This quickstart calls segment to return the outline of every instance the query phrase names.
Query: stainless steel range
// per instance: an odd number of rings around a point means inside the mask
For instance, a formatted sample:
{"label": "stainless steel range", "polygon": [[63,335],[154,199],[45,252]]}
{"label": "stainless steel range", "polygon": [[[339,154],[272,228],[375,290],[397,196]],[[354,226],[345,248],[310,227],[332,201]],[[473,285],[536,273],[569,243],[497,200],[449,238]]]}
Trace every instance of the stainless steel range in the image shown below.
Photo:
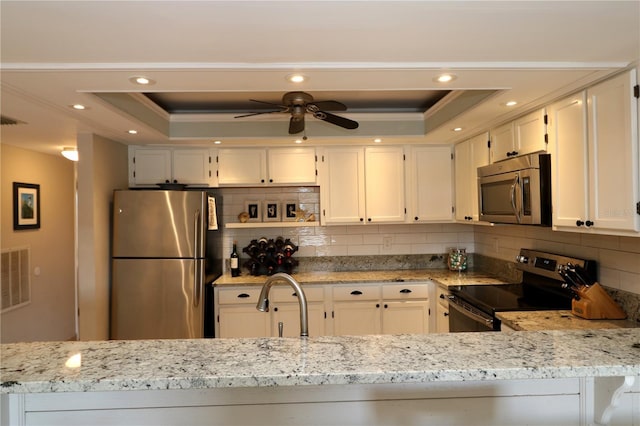
{"label": "stainless steel range", "polygon": [[543,310],[570,310],[573,294],[559,273],[567,264],[580,266],[591,276],[596,277],[596,263],[592,261],[522,248],[516,259],[517,268],[522,270],[522,282],[502,285],[473,285],[461,286],[450,289],[449,304],[449,328],[451,332],[488,331],[500,331],[501,322],[496,316],[496,312]]}

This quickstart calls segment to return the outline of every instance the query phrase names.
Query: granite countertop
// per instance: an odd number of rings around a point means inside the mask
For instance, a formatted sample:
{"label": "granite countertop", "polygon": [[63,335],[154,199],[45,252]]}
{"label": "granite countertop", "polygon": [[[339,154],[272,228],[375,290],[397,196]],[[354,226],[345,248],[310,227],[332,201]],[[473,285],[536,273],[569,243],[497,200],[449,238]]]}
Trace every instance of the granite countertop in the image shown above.
{"label": "granite countertop", "polygon": [[[2,360],[0,368],[0,393],[24,393],[183,389],[353,384],[414,383],[424,382],[620,376],[640,376],[640,329],[556,331],[509,333],[459,333],[416,335],[384,335],[296,338],[159,340],[25,343],[0,345]],[[77,366],[68,365],[75,358]]]}
{"label": "granite countertop", "polygon": [[[453,272],[446,269],[403,269],[399,270],[346,271],[342,272],[330,272],[320,271],[293,273],[292,277],[302,284],[308,285],[317,284],[333,284],[379,282],[418,282],[432,280],[443,286],[454,286],[474,284],[506,284],[504,281],[490,274],[475,271]],[[240,277],[232,277],[227,273],[213,282],[217,286],[227,286],[262,285],[268,277],[262,276],[241,275]]]}
{"label": "granite countertop", "polygon": [[625,328],[640,328],[640,323],[629,320],[589,320],[578,317],[572,314],[570,310],[551,310],[549,311],[528,311],[502,312],[496,313],[496,316],[506,325],[516,330],[521,331],[556,330],[564,330],[575,329],[579,330],[600,329]]}

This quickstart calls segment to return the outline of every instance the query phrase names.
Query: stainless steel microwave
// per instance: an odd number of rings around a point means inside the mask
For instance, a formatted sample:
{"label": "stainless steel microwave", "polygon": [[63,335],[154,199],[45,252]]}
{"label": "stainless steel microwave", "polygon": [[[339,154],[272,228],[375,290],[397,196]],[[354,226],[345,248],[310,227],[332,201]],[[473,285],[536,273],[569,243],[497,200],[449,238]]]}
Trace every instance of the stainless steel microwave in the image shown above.
{"label": "stainless steel microwave", "polygon": [[509,159],[478,168],[479,220],[497,223],[506,223],[551,226],[551,177],[550,154],[542,153],[535,153]]}

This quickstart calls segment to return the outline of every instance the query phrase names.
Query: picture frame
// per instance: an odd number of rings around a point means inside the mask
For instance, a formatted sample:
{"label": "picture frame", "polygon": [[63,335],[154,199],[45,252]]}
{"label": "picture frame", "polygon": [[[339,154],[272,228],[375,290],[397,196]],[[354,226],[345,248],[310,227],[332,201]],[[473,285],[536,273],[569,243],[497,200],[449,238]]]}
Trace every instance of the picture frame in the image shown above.
{"label": "picture frame", "polygon": [[14,230],[40,229],[40,185],[18,182],[13,182]]}
{"label": "picture frame", "polygon": [[245,201],[245,211],[249,214],[248,222],[261,222],[262,220],[261,205],[260,201],[254,200]]}
{"label": "picture frame", "polygon": [[266,222],[281,221],[281,205],[279,201],[273,200],[265,200],[264,202],[263,217],[263,221]]}
{"label": "picture frame", "polygon": [[295,200],[283,200],[282,215],[283,213],[282,220],[285,221],[296,221],[296,216],[297,218],[296,212],[298,208],[298,202]]}

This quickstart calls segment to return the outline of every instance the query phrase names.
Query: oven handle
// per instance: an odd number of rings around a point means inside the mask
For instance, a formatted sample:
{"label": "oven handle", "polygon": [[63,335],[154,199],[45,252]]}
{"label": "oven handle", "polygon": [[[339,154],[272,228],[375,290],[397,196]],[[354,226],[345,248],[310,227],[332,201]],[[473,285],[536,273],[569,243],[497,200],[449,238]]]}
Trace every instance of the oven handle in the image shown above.
{"label": "oven handle", "polygon": [[460,313],[474,320],[474,321],[486,324],[489,328],[493,328],[494,320],[483,312],[474,307],[457,297],[453,295],[449,295],[449,307],[454,309]]}

